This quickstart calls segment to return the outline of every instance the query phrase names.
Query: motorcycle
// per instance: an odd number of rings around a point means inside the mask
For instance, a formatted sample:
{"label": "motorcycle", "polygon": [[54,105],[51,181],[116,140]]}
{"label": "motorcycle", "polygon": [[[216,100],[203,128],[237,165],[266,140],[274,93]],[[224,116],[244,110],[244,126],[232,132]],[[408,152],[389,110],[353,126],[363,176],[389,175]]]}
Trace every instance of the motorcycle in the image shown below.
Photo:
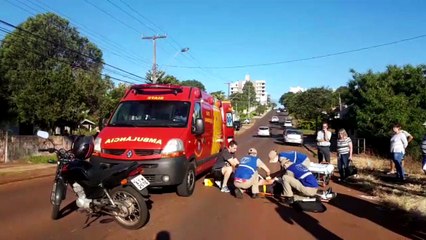
{"label": "motorcycle", "polygon": [[[107,167],[102,165],[94,165],[86,160],[93,152],[93,137],[82,137],[74,142],[71,150],[51,148],[39,149],[42,152],[56,153],[57,158],[56,162],[57,166],[56,174],[50,198],[52,206],[52,212],[51,217],[55,220],[60,217],[60,206],[62,201],[66,198],[67,186],[70,186],[77,197],[76,204],[79,208],[87,213],[89,218],[95,216],[100,216],[106,214],[114,217],[114,219],[118,224],[127,229],[137,229],[145,225],[149,217],[149,210],[146,202],[150,200],[147,188],[149,182],[142,174],[144,169],[135,162],[119,164],[111,167]],[[38,131],[37,134],[40,138],[49,139],[49,133],[42,131]]]}

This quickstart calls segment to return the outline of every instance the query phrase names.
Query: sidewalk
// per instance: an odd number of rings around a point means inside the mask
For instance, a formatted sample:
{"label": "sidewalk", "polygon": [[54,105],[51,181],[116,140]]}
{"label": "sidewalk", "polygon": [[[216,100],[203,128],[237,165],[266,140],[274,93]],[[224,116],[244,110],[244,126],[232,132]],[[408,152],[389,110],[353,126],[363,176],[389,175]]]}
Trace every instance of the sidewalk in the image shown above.
{"label": "sidewalk", "polygon": [[15,182],[27,180],[37,178],[51,176],[55,175],[56,164],[39,164],[17,163],[4,163],[0,165],[0,185]]}
{"label": "sidewalk", "polygon": [[[52,180],[56,170],[56,164],[42,164],[20,163],[0,163],[0,185],[16,182],[32,179],[44,177],[52,176]],[[253,126],[257,119],[263,118],[262,117],[269,112],[266,113],[253,119],[253,121],[249,124],[244,124],[240,130],[241,131],[235,131],[235,135],[241,134],[245,131]]]}

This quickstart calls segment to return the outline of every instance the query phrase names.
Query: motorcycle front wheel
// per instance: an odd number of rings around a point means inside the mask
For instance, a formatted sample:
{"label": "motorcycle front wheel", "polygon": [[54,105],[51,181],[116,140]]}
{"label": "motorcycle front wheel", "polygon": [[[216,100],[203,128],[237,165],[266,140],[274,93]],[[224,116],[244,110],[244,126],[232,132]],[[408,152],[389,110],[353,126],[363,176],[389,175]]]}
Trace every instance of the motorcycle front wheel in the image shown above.
{"label": "motorcycle front wheel", "polygon": [[60,206],[62,201],[65,197],[66,185],[62,182],[64,181],[57,179],[59,180],[55,180],[55,181],[52,188],[51,197],[52,210],[51,217],[53,220],[57,220],[60,216]]}
{"label": "motorcycle front wheel", "polygon": [[145,225],[148,220],[149,216],[149,212],[148,207],[143,196],[137,191],[133,188],[129,186],[124,187],[120,186],[115,188],[111,192],[111,197],[116,205],[118,206],[119,210],[115,216],[115,220],[118,224],[127,229],[138,229]]}

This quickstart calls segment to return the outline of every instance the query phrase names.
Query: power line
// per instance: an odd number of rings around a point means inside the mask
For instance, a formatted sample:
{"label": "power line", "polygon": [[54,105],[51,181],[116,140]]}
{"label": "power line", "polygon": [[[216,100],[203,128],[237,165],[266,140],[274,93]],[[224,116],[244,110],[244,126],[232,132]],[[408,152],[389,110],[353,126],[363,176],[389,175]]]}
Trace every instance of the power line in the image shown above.
{"label": "power line", "polygon": [[[138,64],[140,64],[141,63],[137,61],[140,61],[145,64],[150,65],[149,61],[145,59],[135,56],[131,55],[130,56],[128,51],[119,44],[113,41],[112,41],[107,37],[92,30],[88,28],[81,24],[77,24],[76,20],[75,22],[74,20],[75,25],[77,26],[88,35],[98,40],[98,42],[103,43],[118,51],[116,51],[106,48],[103,49],[107,51],[108,51],[114,55],[115,55],[131,62]],[[43,10],[46,11],[55,13],[55,10],[54,10],[47,5],[42,2],[37,2],[39,1],[32,2],[31,0],[27,0],[30,2],[34,5]],[[68,19],[68,21],[70,21],[70,17],[62,13],[59,14],[63,17],[69,18]],[[121,54],[122,52],[126,53],[128,54]],[[134,53],[129,53],[132,54]]]}
{"label": "power line", "polygon": [[[130,75],[141,79],[146,80],[146,78],[139,76],[133,73],[132,73],[120,68],[107,63],[99,59],[96,59],[91,56],[90,56],[64,46],[63,48],[75,53],[79,55],[90,59],[94,61],[94,62],[98,62],[117,70],[125,73]],[[52,44],[56,44],[55,43],[36,34],[16,26],[12,24],[0,19],[0,23],[1,23],[10,27],[12,27],[21,31],[29,34],[36,37],[37,38],[46,42],[48,42]]]}
{"label": "power line", "polygon": [[[410,41],[426,37],[426,33],[422,35],[420,35],[413,37],[407,38],[394,41],[375,45],[365,47],[349,50],[332,53],[321,55],[304,58],[295,59],[291,60],[287,60],[275,62],[255,64],[228,66],[206,67],[202,67],[208,69],[233,69],[238,68],[259,67],[264,66],[277,65],[289,63],[305,61],[324,58],[356,52],[368,50],[381,47],[398,44],[404,42]],[[167,65],[163,65],[165,66],[175,68],[185,68],[190,69],[201,68],[196,66],[187,66]]]}
{"label": "power line", "polygon": [[139,19],[135,17],[125,10],[118,5],[109,0],[106,1],[108,2],[115,7],[137,21],[141,24],[148,28],[149,29],[154,33],[156,33],[155,29],[152,28],[143,22],[139,20]]}
{"label": "power line", "polygon": [[[48,56],[38,51],[37,51],[33,48],[25,48],[24,46],[25,49],[30,51],[35,54],[43,57],[56,60],[56,61],[68,64],[70,64],[69,62],[64,60],[60,59],[50,56]],[[117,81],[118,81],[129,84],[137,84],[136,82],[132,82],[124,80],[119,78],[113,77],[109,75],[101,73],[99,73],[101,75],[105,77],[108,77]],[[81,67],[72,66],[73,68],[77,68],[85,72],[96,74],[98,74],[98,72],[97,72],[93,70],[88,70]],[[0,32],[2,32],[8,34],[12,33],[11,31],[5,28],[1,27],[0,28]],[[40,71],[44,69],[36,69],[34,70],[28,70],[31,71]],[[18,36],[20,37],[24,37],[21,33],[17,33]],[[122,76],[126,77],[130,78],[127,76],[122,75]],[[121,73],[117,73],[115,74],[119,74]],[[107,70],[108,72],[108,69],[104,69]]]}
{"label": "power line", "polygon": [[96,5],[92,3],[87,0],[84,0],[84,1],[97,9],[105,14],[109,16],[123,25],[133,30],[137,33],[139,34],[140,33],[139,30],[124,22],[119,19],[113,15],[109,13],[101,8],[100,8]]}

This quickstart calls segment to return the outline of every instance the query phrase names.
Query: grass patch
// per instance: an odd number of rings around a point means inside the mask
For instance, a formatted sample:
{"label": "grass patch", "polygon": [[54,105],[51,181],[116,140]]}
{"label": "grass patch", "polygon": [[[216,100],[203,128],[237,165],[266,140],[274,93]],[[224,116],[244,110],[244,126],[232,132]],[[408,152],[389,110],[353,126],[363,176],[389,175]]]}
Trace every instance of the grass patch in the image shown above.
{"label": "grass patch", "polygon": [[315,130],[303,129],[302,129],[301,130],[304,135],[315,135],[316,131],[315,133]]}
{"label": "grass patch", "polygon": [[420,169],[420,165],[407,159],[406,166],[406,172],[409,173],[404,184],[399,184],[394,181],[396,175],[387,175],[386,173],[389,169],[389,160],[364,156],[356,156],[353,160],[355,166],[359,169],[358,177],[350,179],[348,184],[375,197],[374,199],[380,202],[384,205],[392,209],[401,209],[408,213],[415,219],[421,218],[422,220],[426,220],[426,176]]}
{"label": "grass patch", "polygon": [[27,162],[37,164],[44,163],[48,163],[49,160],[55,160],[56,158],[56,156],[54,155],[42,155],[38,156],[34,155],[35,156],[31,156],[25,159]]}

